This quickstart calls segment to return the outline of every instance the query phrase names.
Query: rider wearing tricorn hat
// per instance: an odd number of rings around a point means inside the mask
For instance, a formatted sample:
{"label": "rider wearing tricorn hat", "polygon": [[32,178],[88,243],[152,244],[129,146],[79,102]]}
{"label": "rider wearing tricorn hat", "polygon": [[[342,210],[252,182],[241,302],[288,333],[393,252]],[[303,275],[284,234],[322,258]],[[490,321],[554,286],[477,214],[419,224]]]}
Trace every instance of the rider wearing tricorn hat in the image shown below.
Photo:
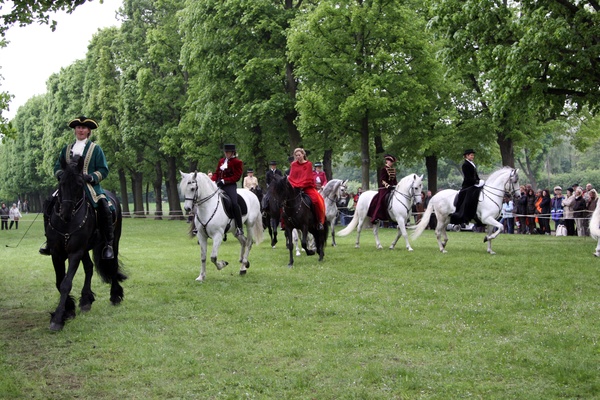
{"label": "rider wearing tricorn hat", "polygon": [[466,149],[463,154],[465,160],[462,165],[463,181],[461,188],[455,200],[455,204],[456,209],[454,213],[450,215],[451,223],[456,224],[467,223],[476,217],[478,199],[483,182],[478,175],[477,168],[473,161],[475,156],[475,151],[472,149]]}
{"label": "rider wearing tricorn hat", "polygon": [[[97,122],[83,115],[70,121],[68,126],[73,129],[77,141],[62,148],[61,152],[54,165],[54,175],[59,181],[63,173],[61,162],[69,163],[74,156],[81,156],[85,159],[83,174],[86,183],[85,188],[87,198],[96,210],[98,226],[105,239],[106,244],[102,252],[102,259],[114,259],[113,244],[114,236],[112,216],[109,203],[104,191],[99,183],[108,176],[109,171],[106,159],[103,151],[99,145],[89,140],[91,130],[99,128]],[[50,255],[49,250],[45,245],[39,250],[42,255]],[[44,221],[46,226],[49,217],[45,209]],[[53,205],[52,201],[49,206]]]}
{"label": "rider wearing tricorn hat", "polygon": [[223,148],[224,153],[224,157],[220,159],[217,167],[211,179],[216,182],[218,187],[225,191],[231,200],[236,226],[235,236],[245,240],[244,236],[241,211],[238,204],[237,183],[241,178],[243,173],[243,162],[237,156],[236,148],[234,144],[225,144]]}

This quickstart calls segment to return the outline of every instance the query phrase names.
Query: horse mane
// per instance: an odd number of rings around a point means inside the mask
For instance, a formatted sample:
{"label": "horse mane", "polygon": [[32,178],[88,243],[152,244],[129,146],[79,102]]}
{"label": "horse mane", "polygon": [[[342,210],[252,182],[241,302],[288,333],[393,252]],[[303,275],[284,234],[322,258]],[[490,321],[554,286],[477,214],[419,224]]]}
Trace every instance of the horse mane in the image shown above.
{"label": "horse mane", "polygon": [[327,183],[321,190],[322,195],[324,198],[330,195],[336,191],[339,187],[343,181],[339,179],[333,179],[327,182]]}
{"label": "horse mane", "polygon": [[486,180],[486,182],[488,181],[492,182],[491,181],[496,179],[500,176],[508,172],[511,172],[516,169],[509,166],[505,166],[493,172]]}

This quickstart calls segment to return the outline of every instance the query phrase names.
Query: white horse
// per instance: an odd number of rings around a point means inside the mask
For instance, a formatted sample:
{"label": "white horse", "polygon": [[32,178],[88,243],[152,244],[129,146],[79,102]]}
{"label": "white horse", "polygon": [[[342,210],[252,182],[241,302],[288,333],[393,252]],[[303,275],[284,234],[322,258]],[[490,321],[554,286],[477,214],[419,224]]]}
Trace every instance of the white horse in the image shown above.
{"label": "white horse", "polygon": [[[182,179],[180,185],[180,191],[184,198],[184,209],[188,212],[195,209],[194,225],[197,231],[196,235],[201,249],[201,267],[200,274],[195,280],[202,282],[206,276],[206,266],[207,244],[208,238],[212,238],[213,244],[211,255],[211,260],[219,271],[228,265],[227,261],[217,260],[219,248],[226,233],[226,229],[230,226],[235,229],[235,221],[227,215],[223,204],[224,198],[224,193],[206,174],[197,172],[187,174],[180,171]],[[248,256],[253,244],[263,242],[263,227],[259,201],[256,195],[247,189],[237,189],[238,195],[246,202],[248,212],[241,217],[247,229],[247,237],[239,236],[237,240],[241,243],[240,264],[240,275],[244,275],[250,266]]]}
{"label": "white horse", "polygon": [[337,203],[342,196],[346,192],[347,188],[346,184],[348,180],[332,179],[321,189],[321,194],[324,199],[326,210],[326,221],[330,224],[332,239],[332,246],[336,246],[334,229],[338,213]]}
{"label": "white horse", "polygon": [[[408,251],[413,251],[408,239],[406,229],[406,225],[413,203],[420,203],[422,200],[422,175],[410,174],[402,178],[391,193],[391,199],[389,203],[388,210],[391,220],[397,222],[397,235],[388,249],[394,249],[397,242],[401,235],[405,237],[406,247]],[[382,250],[382,246],[378,234],[379,224],[372,224],[367,214],[371,201],[377,193],[377,191],[366,191],[361,194],[355,208],[355,212],[351,221],[346,228],[339,232],[337,236],[348,236],[357,226],[357,236],[355,248],[359,248],[360,237],[360,233],[365,223],[367,228],[372,226],[377,248]]]}
{"label": "white horse", "polygon": [[600,257],[600,207],[597,206],[592,215],[589,225],[590,233],[593,238],[598,240],[596,249],[593,256]]}
{"label": "white horse", "polygon": [[[510,167],[503,167],[490,175],[483,186],[477,207],[477,218],[484,224],[488,226],[484,242],[488,242],[487,252],[495,255],[490,242],[503,232],[503,225],[497,220],[502,208],[503,198],[506,192],[512,193],[515,199],[520,197],[518,182],[518,170]],[[413,240],[418,238],[427,227],[431,216],[434,211],[437,218],[437,225],[435,231],[440,251],[446,253],[446,246],[448,239],[446,228],[450,220],[450,215],[455,211],[454,200],[458,191],[450,189],[445,189],[435,194],[431,199],[426,210],[412,235]],[[497,228],[496,232],[492,231]]]}

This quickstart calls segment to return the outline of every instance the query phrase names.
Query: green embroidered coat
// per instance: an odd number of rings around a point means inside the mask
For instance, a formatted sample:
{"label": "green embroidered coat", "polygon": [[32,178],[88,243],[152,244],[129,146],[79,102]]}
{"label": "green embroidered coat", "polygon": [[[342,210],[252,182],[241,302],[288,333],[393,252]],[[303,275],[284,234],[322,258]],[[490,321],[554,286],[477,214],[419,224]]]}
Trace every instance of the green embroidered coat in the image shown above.
{"label": "green embroidered coat", "polygon": [[[106,198],[105,193],[99,183],[108,176],[109,170],[105,156],[100,146],[88,140],[84,149],[82,156],[84,159],[83,173],[93,176],[93,183],[87,183],[85,189],[88,198],[96,209],[99,199]],[[65,160],[68,164],[72,157],[72,148],[73,144],[69,144],[62,149],[60,154],[54,165],[54,175],[56,176],[58,172],[62,170],[61,165],[61,160]]]}

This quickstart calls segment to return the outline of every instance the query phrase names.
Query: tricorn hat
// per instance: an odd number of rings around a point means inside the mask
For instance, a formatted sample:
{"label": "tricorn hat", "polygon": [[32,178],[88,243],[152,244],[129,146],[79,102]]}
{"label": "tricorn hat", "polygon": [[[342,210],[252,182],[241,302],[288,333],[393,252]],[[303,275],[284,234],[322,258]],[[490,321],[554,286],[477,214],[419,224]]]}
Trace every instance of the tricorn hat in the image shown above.
{"label": "tricorn hat", "polygon": [[475,154],[475,151],[472,149],[467,149],[463,152],[463,156],[473,153],[471,154]]}
{"label": "tricorn hat", "polygon": [[396,158],[392,155],[388,154],[383,157],[385,158],[383,159],[388,160],[394,163],[395,161],[396,163]]}
{"label": "tricorn hat", "polygon": [[84,116],[81,116],[69,122],[68,126],[71,128],[74,128],[78,126],[85,126],[89,128],[91,130],[99,128],[97,122],[90,118],[88,118]]}
{"label": "tricorn hat", "polygon": [[235,144],[224,144],[223,151],[228,152],[236,152],[236,148]]}
{"label": "tricorn hat", "polygon": [[271,161],[270,160],[269,165],[277,165],[277,162],[273,160],[274,161]]}

